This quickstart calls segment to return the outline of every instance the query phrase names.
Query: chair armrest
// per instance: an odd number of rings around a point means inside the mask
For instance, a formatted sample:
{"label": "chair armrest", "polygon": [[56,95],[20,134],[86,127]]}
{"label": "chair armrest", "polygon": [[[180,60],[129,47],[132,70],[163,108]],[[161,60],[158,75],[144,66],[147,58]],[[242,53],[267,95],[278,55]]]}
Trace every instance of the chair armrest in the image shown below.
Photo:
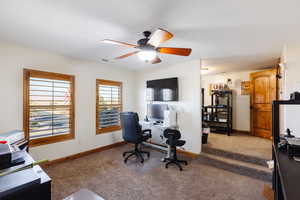
{"label": "chair armrest", "polygon": [[151,129],[144,129],[146,130],[142,130],[142,135],[148,137],[148,138],[152,138]]}
{"label": "chair armrest", "polygon": [[149,132],[147,133],[151,134],[151,129],[144,129],[146,130],[142,130],[142,132],[143,134]]}

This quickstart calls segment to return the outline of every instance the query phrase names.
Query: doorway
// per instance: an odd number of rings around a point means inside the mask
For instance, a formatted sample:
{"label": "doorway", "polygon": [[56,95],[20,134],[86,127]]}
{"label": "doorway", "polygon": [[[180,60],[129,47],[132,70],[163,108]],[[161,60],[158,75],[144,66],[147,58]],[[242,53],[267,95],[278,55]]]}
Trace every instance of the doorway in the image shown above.
{"label": "doorway", "polygon": [[[252,156],[266,161],[271,159],[271,129],[272,123],[271,104],[277,97],[277,90],[276,69],[263,69],[259,70],[254,70],[231,72],[215,74],[202,75],[201,79],[202,83],[202,100],[203,104],[202,117],[202,126],[211,128],[208,135],[208,143],[203,145],[203,152],[213,152],[221,151],[226,152],[226,155],[232,154],[241,154],[247,156]],[[219,133],[215,127],[221,125],[220,116],[216,116],[216,112],[210,112],[209,107],[215,107],[214,98],[211,98],[214,89],[230,92],[232,95],[232,132],[229,137],[227,132]],[[222,107],[224,103],[221,106],[219,101],[216,106]],[[224,115],[224,109],[219,112]],[[224,107],[228,107],[226,103]]]}
{"label": "doorway", "polygon": [[[277,98],[277,90],[276,69],[263,69],[259,70],[251,70],[201,75],[202,97],[202,125],[205,129],[207,133],[207,144],[202,144],[202,156],[216,163],[215,167],[225,168],[229,171],[254,178],[263,177],[263,181],[270,181],[273,173],[268,169],[267,162],[272,159],[272,141],[270,141],[272,120],[271,116],[271,102]],[[220,98],[226,96],[219,93],[226,93],[230,94],[230,101],[222,101],[211,96],[217,92]],[[229,135],[227,131],[222,132],[222,128],[229,122],[231,123],[230,128],[232,131]],[[230,108],[230,112],[226,111]]]}

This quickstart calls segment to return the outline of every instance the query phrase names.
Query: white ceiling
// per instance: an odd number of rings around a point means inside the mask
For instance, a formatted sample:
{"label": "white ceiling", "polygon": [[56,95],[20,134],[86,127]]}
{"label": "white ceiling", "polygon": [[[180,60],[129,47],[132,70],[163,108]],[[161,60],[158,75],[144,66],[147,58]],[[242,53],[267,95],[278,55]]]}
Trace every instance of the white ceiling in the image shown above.
{"label": "white ceiling", "polygon": [[[229,71],[255,68],[273,64],[280,55],[282,47],[286,42],[300,41],[300,0],[292,0],[196,0],[111,0],[107,1],[101,0],[1,0],[0,5],[0,40],[12,41],[26,46],[45,49],[69,56],[102,62],[102,58],[109,59],[108,65],[128,68],[137,70],[149,67],[168,65],[173,63],[182,62],[193,59],[203,59],[203,64],[217,71]],[[111,39],[134,43],[141,38],[144,30],[154,30],[159,27],[163,28],[173,33],[175,37],[162,46],[189,47],[193,49],[191,56],[187,57],[168,55],[161,55],[162,63],[157,65],[145,64],[135,56],[121,60],[111,60],[112,58],[133,50],[126,48],[100,43],[101,39]]]}

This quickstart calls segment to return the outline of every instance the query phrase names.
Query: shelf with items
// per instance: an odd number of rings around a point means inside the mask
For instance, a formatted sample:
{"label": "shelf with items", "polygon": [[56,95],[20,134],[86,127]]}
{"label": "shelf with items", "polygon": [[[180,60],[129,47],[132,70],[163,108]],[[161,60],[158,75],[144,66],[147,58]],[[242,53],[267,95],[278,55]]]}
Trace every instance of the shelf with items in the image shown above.
{"label": "shelf with items", "polygon": [[203,122],[205,126],[210,127],[212,132],[227,133],[227,135],[230,135],[232,131],[232,91],[230,90],[212,90],[211,97],[211,105],[205,106],[202,107],[202,122]]}

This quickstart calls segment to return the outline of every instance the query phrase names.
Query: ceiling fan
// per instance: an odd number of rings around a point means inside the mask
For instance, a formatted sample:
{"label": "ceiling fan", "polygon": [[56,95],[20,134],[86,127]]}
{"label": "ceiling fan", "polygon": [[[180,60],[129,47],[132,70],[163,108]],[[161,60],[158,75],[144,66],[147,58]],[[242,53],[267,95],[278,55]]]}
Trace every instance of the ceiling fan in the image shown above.
{"label": "ceiling fan", "polygon": [[159,45],[169,40],[173,37],[173,34],[167,31],[160,28],[159,28],[151,35],[151,31],[144,31],[143,34],[146,37],[137,41],[137,45],[127,43],[108,39],[103,40],[102,42],[112,44],[124,46],[134,48],[138,49],[137,50],[115,58],[116,59],[121,59],[137,54],[142,61],[153,63],[151,64],[156,64],[161,62],[161,60],[158,56],[158,53],[169,54],[177,55],[182,56],[189,56],[192,50],[193,49],[187,48],[181,48],[163,47],[159,47]]}

